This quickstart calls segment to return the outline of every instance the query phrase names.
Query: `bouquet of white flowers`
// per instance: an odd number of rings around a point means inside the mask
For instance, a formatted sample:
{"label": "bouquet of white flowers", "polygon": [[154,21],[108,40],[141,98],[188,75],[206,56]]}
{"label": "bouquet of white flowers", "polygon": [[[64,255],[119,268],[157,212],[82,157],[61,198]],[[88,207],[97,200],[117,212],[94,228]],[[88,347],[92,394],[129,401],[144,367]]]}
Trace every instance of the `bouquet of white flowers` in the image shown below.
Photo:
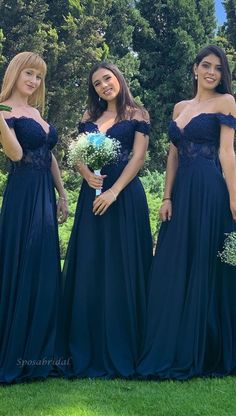
{"label": "bouquet of white flowers", "polygon": [[[114,161],[118,160],[121,144],[115,139],[111,138],[107,136],[103,133],[98,132],[96,133],[84,133],[80,134],[76,139],[70,143],[68,153],[68,162],[72,167],[80,163],[87,165],[93,169],[96,175],[100,175],[100,172],[103,166]],[[96,192],[96,196],[101,194],[101,190],[97,189]]]}
{"label": "bouquet of white flowers", "polygon": [[236,266],[236,233],[235,231],[225,235],[227,235],[227,236],[224,242],[223,249],[221,253],[219,253],[219,258],[220,256],[221,261],[233,266]]}

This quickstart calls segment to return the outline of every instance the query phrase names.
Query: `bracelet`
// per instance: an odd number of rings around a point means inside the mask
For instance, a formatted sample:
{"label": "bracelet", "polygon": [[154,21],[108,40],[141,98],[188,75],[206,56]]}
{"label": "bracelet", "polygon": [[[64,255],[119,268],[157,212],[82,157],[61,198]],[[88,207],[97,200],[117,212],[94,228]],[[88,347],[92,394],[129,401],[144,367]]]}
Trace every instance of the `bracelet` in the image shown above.
{"label": "bracelet", "polygon": [[57,198],[65,201],[67,201],[67,198],[63,197],[58,196],[60,197]]}
{"label": "bracelet", "polygon": [[164,198],[162,200],[163,203],[165,200],[170,200],[171,202],[172,198],[168,197]]}
{"label": "bracelet", "polygon": [[114,201],[116,201],[118,195],[114,193],[111,189],[108,189],[108,192],[109,190],[112,194],[114,198]]}

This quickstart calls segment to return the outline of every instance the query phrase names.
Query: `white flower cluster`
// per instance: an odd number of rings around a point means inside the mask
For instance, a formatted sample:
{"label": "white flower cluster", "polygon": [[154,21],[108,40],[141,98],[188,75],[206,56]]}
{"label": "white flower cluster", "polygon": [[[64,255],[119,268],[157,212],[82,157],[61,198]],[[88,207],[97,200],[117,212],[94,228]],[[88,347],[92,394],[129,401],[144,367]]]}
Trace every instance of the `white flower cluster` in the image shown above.
{"label": "white flower cluster", "polygon": [[107,164],[115,161],[119,158],[121,144],[117,140],[109,137],[102,133],[82,133],[72,142],[70,144],[68,152],[68,161],[69,165],[73,167],[82,163],[89,166],[95,170],[100,169]]}
{"label": "white flower cluster", "polygon": [[236,232],[232,232],[228,234],[224,242],[223,249],[221,253],[219,253],[219,257],[221,258],[221,261],[233,266],[236,266]]}

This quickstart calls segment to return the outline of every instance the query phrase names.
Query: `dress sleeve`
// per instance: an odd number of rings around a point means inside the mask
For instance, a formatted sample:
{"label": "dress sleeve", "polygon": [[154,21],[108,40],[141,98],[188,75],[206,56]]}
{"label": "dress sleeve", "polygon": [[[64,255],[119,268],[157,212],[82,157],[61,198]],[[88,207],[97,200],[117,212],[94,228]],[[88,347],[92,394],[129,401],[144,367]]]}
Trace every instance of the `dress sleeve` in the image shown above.
{"label": "dress sleeve", "polygon": [[217,115],[218,122],[219,120],[220,124],[222,124],[226,125],[236,130],[236,117],[232,116],[231,114],[227,115],[219,113]]}
{"label": "dress sleeve", "polygon": [[135,120],[135,131],[142,133],[145,135],[149,135],[150,133],[150,123],[143,120]]}
{"label": "dress sleeve", "polygon": [[14,128],[15,126],[15,122],[16,118],[14,117],[9,117],[11,118],[6,118],[5,120],[8,125],[10,128]]}
{"label": "dress sleeve", "polygon": [[81,133],[85,133],[85,122],[80,122],[78,126],[78,130],[79,134]]}

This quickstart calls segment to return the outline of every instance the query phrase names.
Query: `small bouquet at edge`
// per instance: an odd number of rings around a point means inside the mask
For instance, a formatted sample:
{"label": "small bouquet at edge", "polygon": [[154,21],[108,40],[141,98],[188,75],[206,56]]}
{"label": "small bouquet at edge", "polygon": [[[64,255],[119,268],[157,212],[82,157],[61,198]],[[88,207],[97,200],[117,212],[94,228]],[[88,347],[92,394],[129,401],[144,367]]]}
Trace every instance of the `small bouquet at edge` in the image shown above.
{"label": "small bouquet at edge", "polygon": [[235,231],[225,235],[227,235],[227,236],[224,242],[223,248],[222,252],[219,253],[219,256],[222,262],[224,262],[232,266],[236,266],[236,233]]}
{"label": "small bouquet at edge", "polygon": [[[117,161],[120,154],[120,143],[115,139],[111,138],[100,132],[96,133],[84,133],[80,134],[76,139],[70,143],[68,153],[68,162],[72,167],[80,163],[87,165],[94,170],[95,175],[100,175],[101,168],[109,163]],[[96,192],[96,196],[101,194],[101,190],[97,188]]]}

